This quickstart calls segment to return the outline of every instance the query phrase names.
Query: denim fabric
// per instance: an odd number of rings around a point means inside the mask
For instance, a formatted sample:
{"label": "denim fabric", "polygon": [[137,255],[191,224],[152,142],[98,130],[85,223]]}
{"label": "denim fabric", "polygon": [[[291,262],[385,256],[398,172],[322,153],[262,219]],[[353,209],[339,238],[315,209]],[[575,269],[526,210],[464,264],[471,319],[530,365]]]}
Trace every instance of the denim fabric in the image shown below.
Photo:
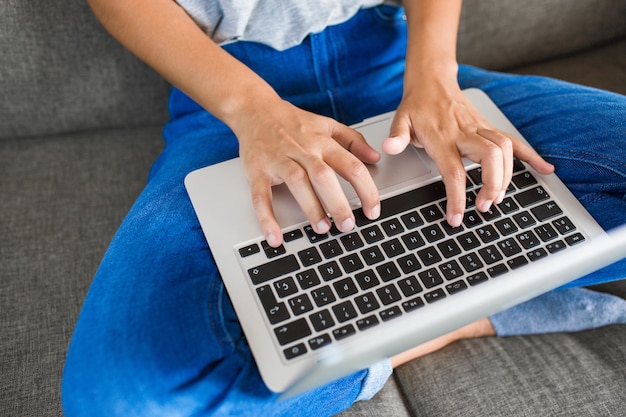
{"label": "denim fabric", "polygon": [[[192,170],[238,156],[238,143],[230,130],[181,93],[173,89],[170,101],[171,120],[164,129],[165,149],[150,171],[149,181],[114,237],[89,290],[69,350],[62,387],[62,401],[66,416],[206,416],[211,415],[328,416],[349,407],[359,396],[367,397],[381,385],[380,372],[365,370],[285,402],[279,402],[262,382],[184,188],[183,177]],[[362,11],[349,21],[306,39],[301,45],[280,53],[257,43],[234,43],[225,48],[268,80],[284,98],[305,109],[331,116],[349,124],[395,108],[401,99],[406,29],[401,10],[388,5]],[[626,213],[625,201],[623,127],[615,120],[624,120],[625,98],[539,78],[512,77],[465,67],[459,72],[462,85],[484,87],[528,138],[558,166],[558,170],[590,210],[607,228],[619,222],[619,218],[609,221],[610,213]],[[585,279],[584,283],[624,278],[624,262]],[[594,151],[585,161],[585,174],[571,162]],[[383,379],[388,370],[382,366]]]}

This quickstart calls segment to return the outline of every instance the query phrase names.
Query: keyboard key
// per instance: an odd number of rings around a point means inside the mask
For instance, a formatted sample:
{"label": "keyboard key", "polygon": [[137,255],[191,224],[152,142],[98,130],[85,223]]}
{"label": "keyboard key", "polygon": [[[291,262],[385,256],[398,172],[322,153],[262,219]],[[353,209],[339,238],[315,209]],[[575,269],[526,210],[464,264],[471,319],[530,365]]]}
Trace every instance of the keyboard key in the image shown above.
{"label": "keyboard key", "polygon": [[356,331],[352,325],[348,324],[340,328],[335,329],[332,331],[333,335],[337,341],[341,340],[352,335],[356,333]]}
{"label": "keyboard key", "polygon": [[313,306],[307,294],[300,294],[288,300],[288,303],[294,315],[300,315],[312,310]]}
{"label": "keyboard key", "polygon": [[298,289],[292,277],[287,277],[278,281],[274,282],[274,287],[278,296],[282,298],[297,293]]}
{"label": "keyboard key", "polygon": [[466,229],[462,226],[453,227],[445,220],[439,223],[440,225],[448,236],[451,236],[461,232]]}
{"label": "keyboard key", "polygon": [[498,218],[502,215],[498,209],[495,205],[493,205],[485,212],[481,212],[480,214],[481,216],[484,220],[489,222]]}
{"label": "keyboard key", "polygon": [[437,206],[433,204],[420,210],[420,212],[425,220],[427,221],[425,222],[431,223],[443,218],[444,216],[442,212]]}
{"label": "keyboard key", "polygon": [[287,360],[293,359],[296,357],[303,355],[307,353],[307,350],[303,342],[292,347],[286,349],[282,352]]}
{"label": "keyboard key", "polygon": [[528,211],[525,211],[514,215],[513,218],[517,224],[518,224],[521,229],[524,229],[534,225],[536,222],[534,218],[532,217]]}
{"label": "keyboard key", "polygon": [[440,288],[425,294],[424,297],[427,303],[432,303],[440,300],[446,297],[444,290]]}
{"label": "keyboard key", "polygon": [[313,287],[319,284],[320,280],[317,274],[313,269],[309,269],[296,274],[296,278],[300,286],[304,290]]}
{"label": "keyboard key", "polygon": [[409,233],[402,236],[401,238],[408,250],[413,250],[424,245],[425,243],[420,234],[416,231]]}
{"label": "keyboard key", "polygon": [[468,251],[480,246],[480,242],[476,236],[473,232],[467,232],[457,237],[457,240],[466,251]]}
{"label": "keyboard key", "polygon": [[332,241],[324,242],[318,246],[319,248],[325,258],[329,259],[342,254],[343,251],[337,240],[330,240]]}
{"label": "keyboard key", "polygon": [[534,204],[539,202],[550,198],[550,196],[545,190],[542,186],[538,186],[519,193],[514,196],[515,200],[523,207],[527,207]]}
{"label": "keyboard key", "polygon": [[311,247],[306,249],[305,249],[298,252],[298,256],[304,267],[313,265],[321,261],[322,259],[319,253],[315,247]]}
{"label": "keyboard key", "polygon": [[528,263],[527,259],[523,256],[518,257],[507,260],[507,265],[512,269],[516,269],[527,264]]}
{"label": "keyboard key", "polygon": [[560,234],[563,235],[567,234],[575,230],[576,230],[576,228],[569,218],[565,217],[556,220],[552,222],[552,223]]}
{"label": "keyboard key", "polygon": [[440,226],[436,224],[422,228],[422,232],[427,241],[431,243],[443,239],[445,236]]}
{"label": "keyboard key", "polygon": [[372,315],[367,317],[360,319],[356,322],[357,327],[362,331],[372,327],[378,324],[379,324],[379,322],[376,316]]}
{"label": "keyboard key", "polygon": [[374,246],[364,250],[360,252],[363,258],[367,265],[373,265],[386,259],[379,248]]}
{"label": "keyboard key", "polygon": [[482,258],[485,262],[487,264],[491,264],[499,261],[503,259],[502,256],[498,251],[494,245],[490,245],[490,246],[483,248],[478,251]]}
{"label": "keyboard key", "polygon": [[389,262],[376,267],[376,270],[379,277],[384,281],[388,281],[392,280],[401,276],[400,272],[397,268],[393,262]]}
{"label": "keyboard key", "polygon": [[403,232],[405,230],[404,229],[399,220],[394,218],[390,220],[384,221],[380,224],[387,235],[387,236],[391,237]]}
{"label": "keyboard key", "polygon": [[377,286],[380,282],[378,278],[372,270],[369,270],[362,272],[355,275],[355,278],[361,289],[364,290]]}
{"label": "keyboard key", "polygon": [[555,202],[551,201],[546,203],[545,203],[531,209],[531,211],[536,218],[540,221],[544,221],[548,219],[556,216],[562,214],[562,211],[558,205]]}
{"label": "keyboard key", "polygon": [[321,287],[315,289],[311,291],[311,295],[313,298],[313,300],[318,307],[321,307],[337,300],[329,285]]}
{"label": "keyboard key", "polygon": [[400,294],[396,288],[392,283],[386,286],[378,289],[377,288],[376,292],[382,303],[386,305],[399,301],[401,298]]}
{"label": "keyboard key", "polygon": [[378,225],[372,225],[362,230],[361,233],[366,242],[370,244],[383,240],[385,237],[382,231]]}
{"label": "keyboard key", "polygon": [[[494,278],[507,272],[508,272],[508,268],[503,264],[497,264],[492,266],[487,269],[487,273],[493,278]],[[469,280],[468,278],[468,282],[470,282],[470,285],[473,285]]]}
{"label": "keyboard key", "polygon": [[498,206],[498,207],[502,212],[505,216],[516,211],[519,210],[519,207],[511,197],[506,197]]}
{"label": "keyboard key", "polygon": [[262,248],[265,254],[268,259],[274,258],[278,256],[282,255],[286,253],[286,248],[282,245],[276,248],[270,246],[268,242],[264,239],[261,243]]}
{"label": "keyboard key", "polygon": [[565,240],[568,245],[573,246],[582,242],[586,239],[584,237],[581,233],[577,233],[573,235],[571,235],[566,237]]}
{"label": "keyboard key", "polygon": [[331,261],[318,267],[320,274],[325,281],[329,281],[340,277],[342,274],[341,270],[338,265],[335,261]]}
{"label": "keyboard key", "polygon": [[380,306],[373,293],[371,292],[366,293],[366,294],[355,297],[354,302],[355,300],[357,307],[362,314],[366,314],[379,308]]}
{"label": "keyboard key", "polygon": [[540,259],[543,258],[548,255],[548,252],[544,249],[542,248],[538,248],[534,250],[527,253],[528,258],[532,261],[535,261]]}
{"label": "keyboard key", "polygon": [[381,246],[387,257],[392,258],[397,256],[405,252],[404,248],[398,239],[395,238],[388,241],[382,243]]}
{"label": "keyboard key", "polygon": [[549,224],[544,224],[534,229],[534,230],[537,235],[543,242],[547,242],[551,240],[558,238],[558,234],[554,228]]}
{"label": "keyboard key", "polygon": [[478,167],[467,172],[468,176],[470,177],[474,184],[478,186],[482,185],[482,167]]}
{"label": "keyboard key", "polygon": [[468,288],[466,283],[462,280],[459,280],[452,283],[447,284],[445,287],[448,293],[451,295],[455,294]]}
{"label": "keyboard key", "polygon": [[310,315],[309,318],[315,330],[319,332],[329,328],[335,325],[335,322],[329,310],[324,310],[317,312]]}
{"label": "keyboard key", "polygon": [[402,271],[406,274],[419,270],[421,266],[415,255],[411,254],[401,257],[396,260]]}
{"label": "keyboard key", "polygon": [[406,313],[407,312],[413,311],[425,305],[421,298],[420,297],[416,297],[416,298],[411,299],[402,303],[402,306]]}
{"label": "keyboard key", "polygon": [[416,276],[411,276],[401,279],[397,283],[399,287],[403,294],[407,297],[414,295],[422,291],[422,288],[417,280]]}
{"label": "keyboard key", "polygon": [[399,307],[395,306],[388,309],[384,310],[380,312],[380,316],[383,321],[388,321],[393,319],[402,315],[402,313]]}
{"label": "keyboard key", "polygon": [[506,236],[514,233],[518,231],[519,230],[517,226],[512,219],[508,218],[504,218],[506,219],[500,220],[495,222],[495,225],[498,230],[502,236]]}
{"label": "keyboard key", "polygon": [[358,292],[358,290],[355,284],[352,279],[349,277],[336,282],[333,285],[337,294],[341,298],[345,298]]}
{"label": "keyboard key", "polygon": [[354,307],[350,301],[346,301],[332,307],[333,313],[334,311],[335,316],[340,323],[354,318],[358,315]]}
{"label": "keyboard key", "polygon": [[303,237],[303,233],[300,229],[296,229],[291,231],[283,233],[283,240],[288,243],[296,240]]}
{"label": "keyboard key", "polygon": [[311,335],[312,333],[306,321],[307,320],[303,318],[298,319],[298,320],[288,323],[279,326],[274,329],[275,334],[280,345],[284,345],[305,337]]}
{"label": "keyboard key", "polygon": [[265,311],[270,323],[275,324],[290,318],[290,314],[287,310],[285,303],[277,301],[269,284],[261,287],[257,288],[257,294]]}
{"label": "keyboard key", "polygon": [[516,238],[525,249],[530,249],[540,244],[540,241],[532,231],[527,231],[517,235]]}
{"label": "keyboard key", "polygon": [[330,336],[327,334],[324,334],[316,336],[308,341],[310,347],[314,350],[318,349],[331,343],[332,342]]}
{"label": "keyboard key", "polygon": [[517,188],[521,189],[533,185],[537,183],[537,181],[534,177],[530,172],[524,172],[513,176],[512,181],[515,185]]}
{"label": "keyboard key", "polygon": [[435,248],[431,247],[426,248],[421,250],[417,252],[417,254],[424,265],[427,266],[432,265],[440,261],[441,261],[441,257],[438,253]]}
{"label": "keyboard key", "polygon": [[463,275],[463,271],[459,265],[455,260],[452,260],[439,265],[439,269],[443,275],[445,279],[449,281],[459,277]]}
{"label": "keyboard key", "polygon": [[450,258],[457,255],[461,253],[461,250],[454,240],[451,239],[437,244],[437,246],[441,253],[445,258]]}
{"label": "keyboard key", "polygon": [[476,253],[470,253],[460,257],[459,259],[464,269],[468,272],[472,272],[483,267],[483,263],[482,262]]}
{"label": "keyboard key", "polygon": [[356,233],[349,233],[342,236],[341,235],[340,240],[347,251],[352,251],[364,246],[364,244],[360,236]]}
{"label": "keyboard key", "polygon": [[304,230],[311,244],[312,243],[317,243],[328,238],[329,234],[317,234],[310,225],[304,226]]}
{"label": "keyboard key", "polygon": [[341,265],[346,273],[351,273],[355,271],[359,270],[363,268],[363,264],[357,253],[354,253],[341,258],[340,257],[340,261]]}
{"label": "keyboard key", "polygon": [[560,251],[566,248],[566,244],[561,240],[557,240],[559,241],[552,242],[546,245],[546,249],[551,253],[555,253]]}
{"label": "keyboard key", "polygon": [[254,285],[257,285],[272,279],[288,274],[297,270],[300,268],[297,260],[294,255],[288,255],[288,256],[271,261],[253,268],[248,269],[248,273]]}
{"label": "keyboard key", "polygon": [[431,288],[440,284],[444,282],[437,270],[433,268],[430,269],[422,272],[418,274],[420,279],[426,288]]}
{"label": "keyboard key", "polygon": [[488,279],[487,275],[483,272],[482,271],[475,274],[466,277],[468,283],[472,286],[474,286],[487,281]]}
{"label": "keyboard key", "polygon": [[485,243],[489,243],[498,239],[500,237],[499,236],[494,227],[490,225],[486,225],[477,229],[476,232],[480,239]]}
{"label": "keyboard key", "polygon": [[483,221],[480,216],[479,216],[477,211],[473,210],[468,210],[465,214],[463,218],[463,224],[468,228],[472,228],[482,223]]}
{"label": "keyboard key", "polygon": [[521,252],[522,250],[515,240],[512,238],[508,238],[504,240],[499,242],[498,243],[498,247],[505,257],[511,257]]}
{"label": "keyboard key", "polygon": [[260,249],[258,244],[254,243],[254,244],[249,245],[239,249],[239,253],[241,257],[246,257],[260,252]]}
{"label": "keyboard key", "polygon": [[416,211],[413,211],[409,213],[401,216],[401,219],[407,229],[413,229],[417,227],[421,226],[425,223]]}

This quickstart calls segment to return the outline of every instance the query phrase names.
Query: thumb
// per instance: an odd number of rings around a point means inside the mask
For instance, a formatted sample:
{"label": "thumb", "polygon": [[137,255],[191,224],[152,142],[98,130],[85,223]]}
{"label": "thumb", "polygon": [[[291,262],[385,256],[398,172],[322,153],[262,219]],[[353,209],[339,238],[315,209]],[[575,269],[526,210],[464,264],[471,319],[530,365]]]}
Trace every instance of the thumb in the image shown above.
{"label": "thumb", "polygon": [[386,154],[395,155],[401,153],[409,144],[411,140],[411,132],[410,123],[405,119],[401,117],[395,117],[391,125],[389,138],[385,139],[382,145],[382,149]]}

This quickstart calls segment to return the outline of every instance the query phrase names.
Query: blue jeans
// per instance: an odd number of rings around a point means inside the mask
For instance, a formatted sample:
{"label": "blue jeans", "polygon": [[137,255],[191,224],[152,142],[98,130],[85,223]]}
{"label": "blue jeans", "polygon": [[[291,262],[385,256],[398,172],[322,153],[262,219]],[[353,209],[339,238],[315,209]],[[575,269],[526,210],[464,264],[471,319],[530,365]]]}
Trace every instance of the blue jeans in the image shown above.
{"label": "blue jeans", "polygon": [[[150,172],[148,183],[117,232],[96,274],[77,323],[68,354],[62,388],[62,401],[66,416],[109,416],[270,415],[327,416],[347,408],[360,396],[366,396],[381,385],[365,370],[290,400],[279,402],[262,382],[184,188],[183,177],[192,170],[238,156],[238,142],[229,129],[175,88],[170,99],[171,120],[164,129],[165,148]],[[462,66],[459,77],[462,86],[483,88],[538,150],[557,166],[557,172],[599,222],[606,228],[621,224],[626,216],[626,160],[623,122],[626,118],[626,99],[622,96],[542,78],[510,76]],[[224,47],[270,82],[284,98],[303,108],[333,117],[348,124],[394,109],[401,99],[406,31],[401,10],[384,6],[359,12],[352,20],[307,38],[301,45],[280,53],[260,44],[236,43]],[[575,286],[625,278],[626,262],[621,262],[571,284]]]}

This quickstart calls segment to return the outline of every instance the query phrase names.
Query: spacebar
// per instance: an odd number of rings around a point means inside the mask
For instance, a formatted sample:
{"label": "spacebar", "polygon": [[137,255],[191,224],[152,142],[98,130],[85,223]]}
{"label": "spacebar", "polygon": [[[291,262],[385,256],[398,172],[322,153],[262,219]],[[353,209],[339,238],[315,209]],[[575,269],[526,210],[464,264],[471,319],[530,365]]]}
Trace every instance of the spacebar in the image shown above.
{"label": "spacebar", "polygon": [[300,269],[298,262],[294,255],[288,255],[288,256],[257,266],[248,270],[248,273],[254,285],[256,285]]}
{"label": "spacebar", "polygon": [[364,214],[361,208],[357,209],[353,211],[355,216],[357,226],[364,226],[374,221],[390,217],[414,208],[427,204],[445,197],[445,187],[442,181],[437,182],[415,189],[409,191],[381,201],[381,214],[379,218],[375,220],[370,220]]}

